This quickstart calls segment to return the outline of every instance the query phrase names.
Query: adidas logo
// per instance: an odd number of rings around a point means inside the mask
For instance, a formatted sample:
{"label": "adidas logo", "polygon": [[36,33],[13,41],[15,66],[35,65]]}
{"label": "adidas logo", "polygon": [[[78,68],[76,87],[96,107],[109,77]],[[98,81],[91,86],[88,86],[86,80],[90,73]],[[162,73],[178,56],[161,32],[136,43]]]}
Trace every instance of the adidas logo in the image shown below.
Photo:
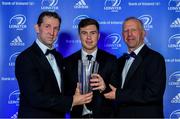
{"label": "adidas logo", "polygon": [[74,6],[74,8],[78,8],[87,9],[88,7],[84,0],[81,0],[77,2]]}
{"label": "adidas logo", "polygon": [[10,46],[24,46],[25,45],[22,41],[20,37],[20,36],[15,37],[17,38],[13,38],[15,39],[11,41]]}
{"label": "adidas logo", "polygon": [[180,27],[180,18],[176,18],[178,19],[174,20],[170,26],[172,28]]}
{"label": "adidas logo", "polygon": [[180,103],[180,93],[178,93],[171,101],[171,103]]}

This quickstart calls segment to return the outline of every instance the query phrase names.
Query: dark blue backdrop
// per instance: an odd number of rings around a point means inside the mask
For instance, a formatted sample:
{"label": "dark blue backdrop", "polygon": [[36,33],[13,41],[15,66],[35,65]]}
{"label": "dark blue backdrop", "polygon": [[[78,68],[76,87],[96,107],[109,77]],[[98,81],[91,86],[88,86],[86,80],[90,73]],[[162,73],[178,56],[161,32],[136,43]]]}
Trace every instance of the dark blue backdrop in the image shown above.
{"label": "dark blue backdrop", "polygon": [[176,118],[180,117],[180,41],[180,0],[38,0],[0,0],[0,55],[1,56],[0,61],[0,118],[17,118],[17,111],[19,103],[19,91],[17,82],[14,73],[15,59],[20,52],[32,44],[32,42],[36,39],[36,35],[34,31],[34,26],[40,13],[45,10],[52,10],[58,12],[62,18],[62,24],[58,39],[56,43],[57,48],[65,57],[80,49],[81,47],[77,31],[77,25],[79,21],[84,18],[89,17],[97,19],[100,24],[101,38],[100,36],[99,47],[119,57],[127,50],[121,35],[121,28],[122,22],[126,17],[135,16],[143,20],[145,29],[147,30],[146,44],[153,49],[161,53],[165,57],[167,70],[167,80],[166,91],[164,97],[164,110],[166,118]]}

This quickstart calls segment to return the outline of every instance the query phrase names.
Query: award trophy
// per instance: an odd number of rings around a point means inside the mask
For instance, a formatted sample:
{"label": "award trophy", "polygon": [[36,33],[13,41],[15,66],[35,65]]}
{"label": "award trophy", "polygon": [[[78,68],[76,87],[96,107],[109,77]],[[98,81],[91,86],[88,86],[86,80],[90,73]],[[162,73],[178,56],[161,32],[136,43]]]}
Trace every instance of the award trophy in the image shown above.
{"label": "award trophy", "polygon": [[96,73],[98,73],[99,63],[96,61],[86,61],[78,60],[78,79],[80,86],[80,90],[81,94],[85,94],[91,92],[92,90],[91,86],[90,85],[91,74]]}

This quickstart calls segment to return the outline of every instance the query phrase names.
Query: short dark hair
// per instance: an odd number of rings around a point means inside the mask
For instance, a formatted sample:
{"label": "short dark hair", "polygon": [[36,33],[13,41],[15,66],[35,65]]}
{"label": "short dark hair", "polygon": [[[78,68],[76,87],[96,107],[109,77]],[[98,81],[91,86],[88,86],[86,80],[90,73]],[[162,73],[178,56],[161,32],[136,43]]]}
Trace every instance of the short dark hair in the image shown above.
{"label": "short dark hair", "polygon": [[43,18],[46,16],[55,18],[59,20],[59,28],[61,23],[61,17],[55,12],[45,11],[43,12],[39,15],[37,23],[39,27],[43,21]]}
{"label": "short dark hair", "polygon": [[99,33],[99,23],[94,19],[90,18],[87,18],[83,19],[79,22],[78,27],[78,31],[80,34],[80,28],[85,27],[89,25],[94,25],[98,28],[97,29]]}
{"label": "short dark hair", "polygon": [[123,29],[124,27],[125,22],[126,22],[130,20],[135,20],[139,22],[142,29],[142,30],[146,30],[144,29],[144,25],[142,21],[142,20],[139,19],[133,16],[129,17],[124,20],[122,27],[123,25]]}

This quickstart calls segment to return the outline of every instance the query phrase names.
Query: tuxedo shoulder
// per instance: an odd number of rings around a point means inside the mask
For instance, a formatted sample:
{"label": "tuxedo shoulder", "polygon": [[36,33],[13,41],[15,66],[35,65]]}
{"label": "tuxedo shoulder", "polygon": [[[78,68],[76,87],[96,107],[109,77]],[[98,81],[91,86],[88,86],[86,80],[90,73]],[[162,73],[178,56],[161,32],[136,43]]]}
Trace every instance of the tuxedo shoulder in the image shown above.
{"label": "tuxedo shoulder", "polygon": [[18,57],[23,57],[21,56],[25,57],[24,56],[32,55],[32,49],[33,48],[29,47],[27,48],[21,52],[19,53]]}
{"label": "tuxedo shoulder", "polygon": [[104,50],[98,49],[98,52],[102,55],[109,58],[116,59],[118,58],[114,55]]}
{"label": "tuxedo shoulder", "polygon": [[78,51],[64,58],[64,60],[68,62],[69,61],[73,61],[77,59],[79,59],[77,58],[81,56],[80,51]]}
{"label": "tuxedo shoulder", "polygon": [[154,50],[150,49],[149,51],[150,53],[148,54],[150,54],[154,57],[156,57],[164,59],[164,58],[162,54]]}

